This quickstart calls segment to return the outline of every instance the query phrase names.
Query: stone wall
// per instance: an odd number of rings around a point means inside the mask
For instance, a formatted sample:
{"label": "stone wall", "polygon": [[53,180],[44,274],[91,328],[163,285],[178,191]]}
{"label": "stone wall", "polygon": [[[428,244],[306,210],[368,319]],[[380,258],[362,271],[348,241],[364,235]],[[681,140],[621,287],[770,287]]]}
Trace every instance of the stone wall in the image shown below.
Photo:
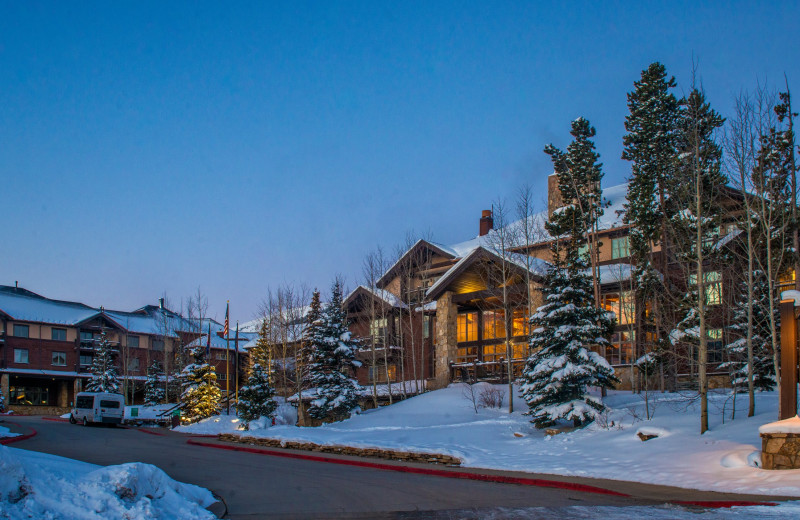
{"label": "stone wall", "polygon": [[57,406],[40,406],[18,405],[12,405],[7,407],[17,415],[32,415],[55,416],[59,416],[70,412],[70,408]]}
{"label": "stone wall", "polygon": [[455,457],[443,454],[410,452],[395,450],[372,448],[359,448],[337,445],[321,445],[309,442],[298,442],[267,438],[261,438],[235,434],[221,434],[217,437],[222,441],[232,442],[276,448],[292,449],[354,456],[373,457],[391,460],[432,463],[451,465],[461,465],[461,460]]}
{"label": "stone wall", "polygon": [[800,434],[788,433],[761,433],[762,443],[762,467],[767,470],[800,469]]}
{"label": "stone wall", "polygon": [[430,389],[445,388],[450,382],[450,362],[455,360],[457,353],[457,307],[452,300],[453,293],[447,290],[437,301],[437,313],[435,322],[436,354],[435,377]]}

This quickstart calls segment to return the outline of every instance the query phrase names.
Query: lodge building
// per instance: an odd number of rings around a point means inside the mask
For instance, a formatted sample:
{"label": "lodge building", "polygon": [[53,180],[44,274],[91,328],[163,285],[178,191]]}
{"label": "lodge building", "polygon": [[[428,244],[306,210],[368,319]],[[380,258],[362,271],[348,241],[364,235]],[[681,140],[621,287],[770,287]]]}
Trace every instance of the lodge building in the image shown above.
{"label": "lodge building", "polygon": [[[201,334],[199,325],[164,307],[163,300],[157,305],[148,305],[130,312],[95,308],[76,302],[50,299],[18,286],[0,286],[0,387],[6,408],[21,414],[63,414],[69,409],[76,393],[80,392],[91,375],[90,371],[99,335],[104,330],[115,353],[121,388],[129,404],[141,401],[148,368],[155,361],[169,372],[179,348],[192,342],[207,344],[207,332]],[[231,342],[231,355],[226,357],[226,344],[219,336],[223,328],[218,322],[206,319],[202,329],[211,330],[211,355],[224,391],[227,359],[234,367],[235,344]],[[247,362],[243,360],[238,365],[243,368]],[[171,383],[165,376],[164,385]],[[246,355],[240,350],[240,358]],[[250,339],[243,336],[242,341]]]}

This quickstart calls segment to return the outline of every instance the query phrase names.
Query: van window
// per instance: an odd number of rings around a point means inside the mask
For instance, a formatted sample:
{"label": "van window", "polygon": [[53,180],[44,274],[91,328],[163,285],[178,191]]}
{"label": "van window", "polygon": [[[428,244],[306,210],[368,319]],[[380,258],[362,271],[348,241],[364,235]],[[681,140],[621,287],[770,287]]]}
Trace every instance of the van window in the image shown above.
{"label": "van window", "polygon": [[93,408],[94,396],[79,396],[76,400],[76,408]]}
{"label": "van window", "polygon": [[119,408],[121,404],[117,401],[105,400],[101,400],[100,403],[100,407],[103,408]]}

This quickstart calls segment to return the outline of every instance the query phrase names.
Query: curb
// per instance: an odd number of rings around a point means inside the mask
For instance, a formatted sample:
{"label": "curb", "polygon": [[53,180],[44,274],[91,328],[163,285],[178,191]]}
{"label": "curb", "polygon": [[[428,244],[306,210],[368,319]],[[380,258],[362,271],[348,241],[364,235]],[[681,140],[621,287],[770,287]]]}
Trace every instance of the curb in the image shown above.
{"label": "curb", "polygon": [[[29,428],[31,431],[31,433],[14,437],[4,438],[0,438],[0,444],[5,445],[25,440],[29,439],[35,436],[38,432],[33,428]],[[21,428],[19,424],[12,422],[5,421],[7,424],[11,424]]]}
{"label": "curb", "polygon": [[146,429],[138,428],[130,428],[128,429],[133,429],[142,433],[144,433],[157,436],[164,436],[165,434],[153,431],[150,431]]}
{"label": "curb", "polygon": [[186,444],[212,448],[288,458],[384,470],[416,474],[499,483],[513,484],[560,489],[582,492],[623,497],[631,497],[627,494],[589,485],[541,479],[474,473],[459,471],[451,471],[432,468],[422,468],[357,460],[340,459],[315,455],[310,455],[237,446],[221,445],[188,439]]}
{"label": "curb", "polygon": [[41,419],[46,421],[59,422],[70,422],[68,421],[70,420],[59,417],[48,417],[42,416]]}
{"label": "curb", "polygon": [[676,505],[709,508],[715,508],[720,509],[724,508],[741,507],[764,506],[778,506],[779,504],[775,502],[765,502],[743,501],[673,501],[669,502]]}

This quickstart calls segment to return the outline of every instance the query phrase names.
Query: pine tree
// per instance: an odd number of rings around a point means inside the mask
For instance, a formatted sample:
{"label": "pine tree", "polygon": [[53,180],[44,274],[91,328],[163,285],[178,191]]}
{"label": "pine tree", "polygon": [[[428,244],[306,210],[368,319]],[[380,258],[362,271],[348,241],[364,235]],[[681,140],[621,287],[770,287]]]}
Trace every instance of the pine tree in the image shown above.
{"label": "pine tree", "polygon": [[161,380],[163,376],[163,372],[160,365],[157,361],[153,361],[147,370],[147,378],[144,387],[144,398],[145,404],[151,406],[163,403],[165,398],[164,388]]}
{"label": "pine tree", "polygon": [[188,421],[195,422],[212,416],[218,413],[219,403],[221,396],[221,392],[218,385],[214,367],[208,363],[205,357],[205,347],[196,347],[192,352],[194,362],[186,366],[181,374],[182,390],[181,400],[184,405],[184,415]]}
{"label": "pine tree", "polygon": [[86,386],[86,390],[90,392],[102,392],[119,393],[120,385],[118,378],[116,360],[115,358],[117,353],[109,341],[106,329],[102,329],[99,336],[95,341],[95,350],[91,370],[92,375]]}
{"label": "pine tree", "polygon": [[319,318],[309,326],[309,337],[313,358],[309,368],[311,381],[316,389],[316,396],[312,401],[308,410],[309,415],[318,419],[330,419],[339,420],[348,417],[351,411],[357,407],[359,385],[349,375],[361,363],[355,360],[355,354],[358,344],[352,338],[347,326],[345,312],[343,308],[341,283],[337,280],[333,285],[331,299],[321,312]]}
{"label": "pine tree", "polygon": [[600,186],[602,171],[591,139],[596,133],[587,120],[580,118],[572,122],[573,141],[565,153],[550,145],[544,151],[551,156],[565,207],[556,210],[545,225],[548,232],[554,239],[551,247],[553,262],[543,281],[544,303],[531,318],[532,329],[530,345],[533,352],[526,362],[522,377],[521,395],[528,405],[532,421],[538,427],[545,427],[560,419],[571,420],[577,425],[593,421],[605,408],[601,401],[587,395],[589,385],[609,389],[618,381],[606,359],[590,349],[607,347],[613,330],[613,318],[595,305],[587,263],[580,251],[587,242],[586,234],[595,226],[596,220],[602,212]]}
{"label": "pine tree", "polygon": [[[771,346],[771,332],[769,316],[770,311],[768,281],[764,271],[756,270],[754,274],[753,297],[753,327],[752,334],[753,356],[753,381],[755,389],[765,391],[774,390],[776,384],[774,375]],[[748,382],[748,370],[746,337],[748,325],[747,314],[748,304],[746,284],[743,283],[734,308],[733,323],[729,328],[739,337],[725,346],[730,360],[719,367],[729,371],[733,387],[739,391],[746,391]],[[773,306],[776,322],[779,318],[778,306]]]}
{"label": "pine tree", "polygon": [[269,370],[262,367],[259,363],[255,363],[252,367],[250,375],[245,386],[240,389],[239,394],[240,397],[237,409],[238,415],[244,422],[245,429],[249,429],[249,423],[262,417],[272,417],[276,409],[277,405],[273,398],[274,392],[270,384]]}
{"label": "pine tree", "polygon": [[[635,266],[633,275],[637,303],[642,306],[649,304],[654,312],[638,314],[639,327],[650,326],[655,328],[657,338],[664,324],[661,320],[665,314],[660,307],[663,303],[664,285],[657,269],[664,270],[664,264],[656,267],[651,256],[651,245],[663,242],[666,228],[664,207],[667,196],[667,181],[673,174],[676,164],[677,129],[680,112],[679,102],[670,91],[677,86],[674,77],[668,78],[665,67],[656,61],[641,73],[641,81],[634,82],[635,90],[627,95],[629,112],[625,122],[627,134],[623,137],[624,149],[622,158],[632,162],[623,221],[630,226],[629,238],[631,259]],[[641,355],[653,360],[655,352],[662,348],[657,344],[645,348]]]}

